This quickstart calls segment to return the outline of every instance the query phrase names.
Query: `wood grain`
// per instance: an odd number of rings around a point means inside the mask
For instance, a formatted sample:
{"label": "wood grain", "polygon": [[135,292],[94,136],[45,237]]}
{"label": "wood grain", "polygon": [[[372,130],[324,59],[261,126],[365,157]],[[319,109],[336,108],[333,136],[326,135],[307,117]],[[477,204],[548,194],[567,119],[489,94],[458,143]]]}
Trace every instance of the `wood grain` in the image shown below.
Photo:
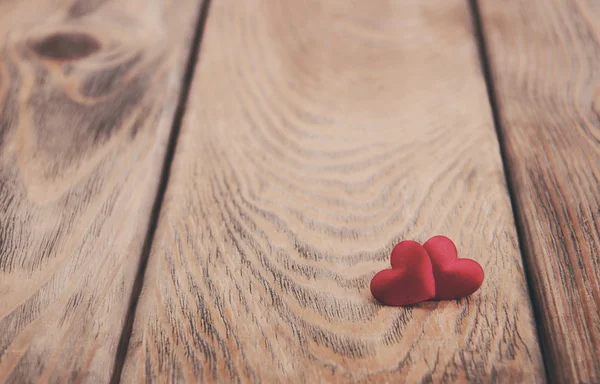
{"label": "wood grain", "polygon": [[200,4],[195,0],[173,2],[132,0],[81,0],[75,1],[11,0],[0,2],[0,382],[15,383],[44,382],[109,382],[116,352],[157,188],[195,21]]}
{"label": "wood grain", "polygon": [[[542,382],[544,374],[498,147],[468,10],[464,1],[367,1],[221,0],[211,4],[193,85],[147,270],[122,379],[126,382],[352,382]],[[422,241],[440,232],[456,240],[462,256],[481,261],[488,275],[482,290],[467,300],[421,304],[410,309],[378,306],[369,294],[369,281],[376,271],[389,266],[389,253],[394,244],[405,237]]]}
{"label": "wood grain", "polygon": [[488,46],[510,176],[513,184],[525,241],[526,258],[531,274],[536,300],[539,304],[542,339],[552,380],[565,383],[600,383],[600,107],[600,75],[597,70],[600,63],[600,5],[593,1],[537,1],[515,0],[497,2],[484,0],[481,4],[481,15]]}

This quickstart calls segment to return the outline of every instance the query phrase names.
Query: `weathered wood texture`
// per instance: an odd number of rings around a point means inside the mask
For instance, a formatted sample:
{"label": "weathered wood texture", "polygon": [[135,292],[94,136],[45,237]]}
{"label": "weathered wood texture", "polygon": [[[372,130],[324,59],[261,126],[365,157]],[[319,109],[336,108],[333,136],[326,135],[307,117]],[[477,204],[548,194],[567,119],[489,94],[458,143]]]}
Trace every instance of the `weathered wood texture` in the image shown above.
{"label": "weathered wood texture", "polygon": [[[462,1],[320,1],[222,0],[211,4],[201,52],[150,259],[123,374],[124,382],[178,380],[209,382],[351,381],[357,379],[394,382],[542,381],[544,374],[499,152],[467,5]],[[483,288],[471,298],[455,302],[426,303],[410,308],[381,307],[371,299],[368,286],[373,273],[389,265],[389,251],[402,238],[425,239],[440,232],[456,239],[462,256],[480,260],[488,275]]]}
{"label": "weathered wood texture", "polygon": [[575,383],[600,383],[600,83],[600,3],[592,1],[543,1],[511,0],[505,1],[483,0],[480,5],[482,22],[487,42],[510,176],[514,185],[520,221],[522,225],[526,258],[540,312],[541,327],[549,371],[556,382]]}
{"label": "weathered wood texture", "polygon": [[76,381],[105,382],[109,380],[153,203],[200,1],[88,0],[70,1],[10,0],[0,2],[0,382],[65,382]]}

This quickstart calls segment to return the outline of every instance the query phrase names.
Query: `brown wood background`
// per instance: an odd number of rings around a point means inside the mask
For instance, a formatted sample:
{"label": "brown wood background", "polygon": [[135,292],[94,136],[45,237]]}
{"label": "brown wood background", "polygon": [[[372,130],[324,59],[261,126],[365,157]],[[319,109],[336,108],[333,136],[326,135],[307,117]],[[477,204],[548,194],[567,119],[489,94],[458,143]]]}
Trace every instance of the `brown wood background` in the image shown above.
{"label": "brown wood background", "polygon": [[[384,2],[258,1],[241,3],[230,0],[211,3],[200,55],[149,262],[123,376],[123,381],[326,382],[419,382],[504,380],[542,382],[544,374],[497,142],[466,3],[459,1]],[[463,255],[479,260],[489,272],[484,288],[473,297],[456,302],[426,303],[407,309],[382,307],[370,299],[369,282],[375,272],[389,265],[389,251],[403,237],[422,241],[439,232],[455,238]]]}
{"label": "brown wood background", "polygon": [[[308,1],[278,0],[180,0],[0,0],[0,382],[371,382],[519,382],[595,383],[600,381],[600,155],[598,53],[600,6],[592,0]],[[395,243],[406,238],[422,241],[440,233],[455,239],[461,256],[479,260],[486,272],[485,284],[475,295],[459,301],[421,304],[411,308],[386,308],[374,302],[367,288],[373,273],[389,265],[389,253]]]}
{"label": "brown wood background", "polygon": [[597,69],[600,64],[600,4],[594,1],[538,1],[516,0],[504,1],[482,0],[482,23],[486,35],[507,162],[523,232],[523,245],[537,304],[547,367],[552,378],[557,382],[600,383],[600,74]]}
{"label": "brown wood background", "polygon": [[108,382],[112,373],[116,352],[140,259],[141,250],[148,228],[174,112],[179,96],[188,49],[200,3],[194,0],[172,3],[137,1],[38,1],[0,1],[0,382],[14,383],[43,382]]}

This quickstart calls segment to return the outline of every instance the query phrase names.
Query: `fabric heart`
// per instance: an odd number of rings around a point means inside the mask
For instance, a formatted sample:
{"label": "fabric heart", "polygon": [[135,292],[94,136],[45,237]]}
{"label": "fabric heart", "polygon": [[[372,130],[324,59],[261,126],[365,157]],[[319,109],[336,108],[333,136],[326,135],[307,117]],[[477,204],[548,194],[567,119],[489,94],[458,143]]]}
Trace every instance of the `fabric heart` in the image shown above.
{"label": "fabric heart", "polygon": [[423,246],[430,258],[435,279],[435,295],[434,300],[455,300],[468,296],[478,290],[482,284],[484,279],[484,272],[480,264],[473,260],[464,258],[458,259],[456,246],[450,239],[444,236],[435,236],[428,240]]}
{"label": "fabric heart", "polygon": [[435,296],[435,282],[430,259],[424,247],[415,241],[403,241],[396,245],[392,251],[391,258],[392,269],[383,270],[377,273],[371,281],[370,287],[372,294],[377,300],[383,304],[395,306],[405,306],[431,299]]}

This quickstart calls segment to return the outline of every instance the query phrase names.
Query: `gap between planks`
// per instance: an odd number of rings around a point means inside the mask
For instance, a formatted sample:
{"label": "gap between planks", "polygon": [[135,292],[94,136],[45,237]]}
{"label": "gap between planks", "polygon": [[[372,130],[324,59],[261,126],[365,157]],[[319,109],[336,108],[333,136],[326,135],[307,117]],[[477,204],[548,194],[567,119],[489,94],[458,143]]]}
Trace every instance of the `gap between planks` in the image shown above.
{"label": "gap between planks", "polygon": [[170,133],[166,152],[160,177],[160,181],[152,209],[147,231],[142,248],[140,259],[129,302],[129,308],[125,320],[117,349],[111,383],[119,383],[131,337],[136,310],[143,285],[145,272],[149,256],[157,226],[161,208],[167,187],[181,126],[187,103],[191,85],[199,55],[202,38],[211,0],[204,0],[196,20],[196,24],[182,81],[182,85]]}
{"label": "gap between planks", "polygon": [[[396,355],[403,363],[413,358],[407,353],[404,359],[401,354],[404,350],[412,350],[413,337],[426,322],[419,322],[419,318],[413,319],[409,332],[398,332],[396,334],[405,334],[404,340],[397,339],[394,347],[388,348],[393,356],[388,362],[372,352],[392,343],[386,343],[386,328],[379,326],[380,320],[373,323],[376,329],[384,328],[376,337],[360,337],[362,328],[374,328],[369,323],[358,324],[358,330],[353,323],[371,310],[363,300],[364,288],[368,282],[369,272],[350,282],[342,281],[347,266],[362,257],[368,262],[378,262],[387,256],[385,250],[360,255],[344,264],[338,260],[345,256],[350,236],[344,236],[344,227],[336,232],[330,231],[327,243],[337,245],[338,248],[321,250],[317,243],[323,243],[320,228],[311,218],[297,217],[294,211],[284,209],[289,204],[295,204],[300,199],[289,197],[274,189],[263,199],[256,198],[256,191],[261,194],[262,188],[270,179],[261,176],[264,170],[262,159],[268,162],[269,157],[260,158],[263,149],[275,147],[275,151],[271,151],[271,160],[278,161],[278,142],[283,150],[290,148],[285,140],[275,140],[275,145],[267,138],[253,140],[255,132],[264,133],[249,121],[247,111],[259,106],[270,105],[275,100],[281,100],[280,89],[290,83],[285,82],[297,74],[312,74],[300,79],[297,87],[304,86],[307,91],[291,100],[296,102],[306,101],[307,109],[311,112],[309,120],[304,114],[274,133],[291,132],[289,129],[304,129],[307,134],[317,132],[318,123],[327,124],[325,116],[338,123],[331,132],[346,134],[342,127],[351,124],[353,119],[359,119],[355,126],[355,135],[350,137],[350,145],[336,141],[337,145],[322,144],[313,148],[319,136],[311,135],[302,144],[291,148],[296,153],[281,166],[275,167],[271,173],[300,170],[307,173],[315,168],[313,163],[302,163],[303,160],[311,159],[316,150],[321,154],[343,153],[345,161],[351,157],[347,152],[353,143],[361,144],[355,147],[364,148],[370,143],[365,142],[356,128],[371,126],[374,119],[380,126],[388,122],[396,137],[390,137],[387,131],[379,131],[380,137],[387,140],[399,140],[399,131],[393,126],[406,121],[392,118],[376,120],[377,113],[390,107],[397,115],[403,112],[408,116],[406,119],[419,125],[435,125],[439,120],[423,118],[424,114],[408,110],[411,106],[396,110],[400,100],[412,100],[414,96],[402,91],[401,81],[392,74],[409,75],[402,80],[409,79],[410,70],[430,57],[427,53],[430,50],[417,48],[424,35],[418,32],[430,33],[424,36],[432,38],[444,33],[443,28],[436,28],[450,16],[454,15],[461,26],[467,27],[456,31],[455,40],[451,40],[458,48],[468,48],[470,71],[459,72],[458,75],[465,75],[464,79],[471,79],[467,76],[481,77],[476,60],[475,34],[466,1],[454,1],[455,8],[440,8],[433,1],[428,8],[425,4],[423,9],[417,7],[406,7],[413,12],[404,18],[405,8],[396,2],[397,8],[381,6],[370,9],[366,5],[362,12],[353,10],[341,15],[340,20],[350,19],[356,22],[332,28],[331,18],[337,16],[336,10],[340,9],[334,5],[314,13],[300,7],[295,8],[292,0],[267,12],[257,12],[255,7],[244,7],[234,17],[230,13],[237,7],[227,7],[226,3],[214,4],[207,28],[203,51],[196,77],[209,76],[202,79],[204,84],[195,86],[189,102],[205,112],[211,111],[201,128],[197,126],[198,120],[192,117],[182,129],[175,165],[185,161],[197,162],[202,165],[202,174],[186,170],[192,169],[192,167],[174,167],[160,219],[162,224],[158,225],[154,248],[150,257],[144,289],[138,308],[142,315],[136,317],[129,353],[123,372],[123,379],[136,381],[135,376],[139,373],[138,380],[143,380],[142,377],[187,377],[190,381],[193,377],[212,377],[215,381],[224,374],[235,381],[242,377],[258,377],[260,374],[273,379],[277,374],[281,379],[292,374],[300,377],[308,377],[308,375],[326,374],[333,380],[336,371],[323,364],[323,368],[307,372],[307,363],[322,355],[325,362],[334,361],[347,378],[355,372],[357,377],[370,378],[396,375],[396,381],[400,375],[406,375],[412,368],[410,365],[402,371],[406,365],[395,366]],[[300,270],[296,266],[303,262],[277,268],[278,259],[270,263],[260,247],[270,243],[271,235],[281,235],[281,251],[276,256],[294,262],[294,254],[298,259],[325,260],[322,270],[338,272],[333,278],[321,279],[307,288],[301,287],[294,292],[303,295],[297,300],[291,294],[290,306],[284,300],[278,298],[278,288],[287,290],[289,281],[296,282],[286,277],[283,283],[271,278],[270,275],[263,276],[261,267],[266,264],[267,272],[278,276],[280,270]],[[396,80],[396,82],[390,92],[382,94],[382,100],[373,100],[372,108],[381,104],[384,106],[374,111],[347,114],[353,107],[365,100],[341,87],[335,80],[320,81],[326,78],[337,78],[339,69],[357,68],[355,72],[348,72],[353,75],[350,79],[360,79],[360,75],[375,73],[374,83]],[[494,377],[499,371],[493,368],[486,370],[478,368],[472,370],[463,364],[453,364],[452,349],[435,351],[436,347],[448,332],[416,344],[421,346],[413,355],[426,362],[435,360],[435,372],[427,372],[421,379],[433,380],[434,373],[440,380],[445,374],[448,365],[451,372],[463,373],[463,377]],[[371,51],[373,53],[388,53],[391,64],[395,64],[388,73],[377,73],[378,66],[368,66],[370,63],[360,61],[364,59],[364,52],[357,52],[355,42],[348,38],[349,26],[363,26],[370,21],[380,20],[381,15],[390,15],[387,25],[383,25],[381,30],[359,28],[356,35],[364,38],[363,43],[392,43],[396,50],[382,51],[382,45]],[[507,361],[502,358],[492,360],[500,362],[495,367],[503,366],[502,374],[517,376],[530,367],[524,360],[532,361],[536,373],[541,377],[544,375],[537,344],[532,343],[535,333],[530,308],[523,312],[528,314],[526,324],[528,343],[531,347],[526,346],[526,354],[523,357],[511,360],[510,364],[515,364],[513,369],[502,363]],[[237,26],[242,19],[248,25],[256,26],[253,42],[263,42],[253,54],[256,56],[247,58],[245,53],[239,56],[242,62],[238,68],[237,61],[233,61],[229,49],[242,53],[245,46],[240,49],[240,43],[248,43],[244,40],[240,41],[246,30]],[[510,221],[510,246],[512,252],[518,251],[514,223],[508,218],[514,214],[507,211],[512,210],[505,186],[506,178],[503,176],[496,179],[497,191],[502,190],[502,209],[507,214],[503,224]],[[248,100],[255,100],[256,90],[250,89],[252,84],[262,84],[261,79],[272,87],[261,93],[260,103],[256,102],[226,111],[214,108],[212,103],[239,106],[245,100],[241,97],[238,100],[237,85],[244,90]],[[177,247],[176,256],[173,257],[178,259],[175,263],[187,269],[190,266],[199,268],[200,272],[187,274],[188,282],[182,290],[177,284],[169,284],[168,277],[174,282],[183,269],[172,268],[171,276],[164,275],[171,268],[171,250]],[[496,172],[501,172],[503,166],[499,156],[497,138],[489,110],[484,115],[488,131],[486,144],[493,145],[495,153],[493,165]],[[224,181],[220,175],[227,173],[227,167],[232,169],[247,163],[248,159],[259,158],[256,162],[249,164],[248,174],[257,174],[257,178],[247,177],[252,180],[245,184],[243,177],[231,176],[232,182]],[[339,190],[338,186],[326,190],[320,189],[321,195],[306,194],[302,204],[306,207],[316,202],[331,203],[328,197]],[[481,351],[484,353],[496,349],[490,345],[497,344],[498,339],[486,328],[481,328]],[[236,210],[249,205],[257,216],[244,215],[240,224],[220,225],[234,215]],[[263,353],[281,354],[286,366],[267,366],[260,360]],[[220,260],[216,262],[210,255],[202,259],[194,250],[203,240],[216,244],[208,250]],[[352,194],[336,206],[345,209],[358,207],[354,202],[362,203],[363,194]],[[411,41],[396,38],[403,35],[395,29],[401,21],[417,39],[417,44],[411,44]],[[442,80],[443,90],[453,90],[448,87],[453,83],[444,83],[446,69],[434,63],[424,70],[442,74],[437,80]],[[529,295],[519,266],[519,284],[522,288],[518,294],[520,297],[518,310],[526,300],[529,308]],[[205,197],[196,190],[200,186],[195,182],[205,176],[211,182],[211,177],[218,174],[212,188],[202,183],[202,187],[208,190]],[[264,292],[271,293],[272,300],[256,304],[252,309],[248,299]],[[228,285],[217,285],[220,273],[229,281],[233,273],[241,282],[230,290]],[[323,324],[322,318],[332,324],[337,329],[347,323],[349,331],[339,333],[350,337],[339,338],[336,331],[329,331]],[[244,135],[244,140],[234,142],[241,149],[242,146],[248,151],[238,151],[238,148],[229,146],[227,134]],[[476,90],[478,103],[486,104],[484,82],[479,79]],[[320,295],[322,288],[342,282],[339,291],[329,296]],[[356,244],[367,249],[373,240],[367,236],[356,236],[358,239],[352,245]],[[313,103],[326,102],[337,97],[340,99],[330,103],[340,103],[341,107],[329,111],[331,105],[313,107]],[[258,119],[269,134],[275,118],[265,118],[263,114]],[[279,342],[269,343],[268,338],[260,329],[267,329],[280,335]],[[241,80],[248,73],[255,74],[253,70],[259,66],[262,70],[253,78],[256,82],[249,85]],[[482,164],[490,165],[491,157],[485,157],[483,162],[475,157],[473,162],[474,172],[481,168]],[[359,62],[350,67],[347,60],[336,66],[335,57],[352,57]],[[343,178],[340,184],[363,187],[360,182],[362,179]],[[273,315],[261,315],[265,312],[260,305],[284,308]],[[429,14],[431,26],[418,18],[423,10],[435,9]],[[295,314],[298,304],[303,308],[305,303],[311,303],[312,307],[306,310],[307,320],[303,320],[305,313]],[[281,108],[266,107],[268,111],[280,112],[276,116],[283,116],[285,113],[298,113]],[[244,322],[237,321],[240,317],[255,327],[258,343]],[[267,224],[257,240],[250,233],[263,224]],[[267,217],[264,212],[270,213],[269,219],[275,217],[277,226],[269,226],[262,218]],[[275,64],[270,68],[258,57],[274,57]],[[212,295],[207,298],[196,293],[200,284]],[[316,18],[316,29],[304,29],[304,21],[312,21]],[[292,333],[278,332],[284,328],[278,325],[292,323]],[[423,359],[425,345],[433,345],[429,354],[433,359]],[[316,180],[325,185],[331,178],[327,172]],[[406,132],[413,140],[423,138],[423,135],[415,131]],[[394,161],[394,165],[389,168],[401,175],[400,161]],[[162,336],[173,331],[172,343],[164,343]],[[508,319],[494,322],[494,330],[499,322],[510,326],[517,323]],[[229,88],[214,80],[232,79]],[[469,120],[472,132],[480,128],[471,117]],[[352,86],[350,89],[360,89],[361,83],[351,82],[343,83]],[[442,109],[440,113],[447,112],[447,116],[455,116],[452,108]],[[332,311],[330,308],[344,304],[342,308],[350,311]],[[444,329],[434,320],[427,325],[440,329]],[[182,237],[178,234],[180,229],[193,231]],[[502,260],[507,260],[507,255],[494,248]],[[513,302],[511,298],[518,293],[511,291],[505,302]],[[200,312],[199,324],[196,326],[192,318]],[[390,322],[390,327],[402,329],[395,325],[406,319],[398,318],[398,323]],[[410,56],[404,53],[413,53],[411,62],[406,63],[403,58]],[[365,207],[363,217],[368,216],[373,207]],[[227,311],[232,297],[237,307]],[[236,268],[241,257],[246,269]],[[215,97],[203,87],[208,87],[208,90],[219,90]],[[296,186],[293,182],[287,184],[285,180],[278,182],[285,186]],[[415,206],[414,200],[407,199],[407,207]],[[399,236],[406,236],[407,233],[393,235],[393,240],[383,240],[391,242]],[[276,196],[274,204],[262,202]],[[190,157],[179,157],[182,151],[187,151]],[[381,165],[374,162],[369,165],[378,170]],[[361,228],[370,222],[365,220],[356,226]],[[293,328],[294,321],[298,324],[303,333]],[[334,171],[346,170],[335,163]],[[426,104],[415,104],[424,110],[429,109]],[[515,255],[514,262],[521,263],[521,256]],[[459,60],[449,60],[449,64],[459,65]],[[308,340],[296,336],[297,334],[307,334]],[[211,147],[200,157],[198,151]],[[200,213],[199,215],[189,215],[190,209]],[[419,375],[420,370],[412,369],[413,376]],[[156,300],[153,293],[167,298]],[[366,13],[366,18],[356,18],[356,15]],[[355,309],[354,303],[360,303],[363,308]],[[259,10],[263,11],[268,3],[266,0]],[[186,288],[191,295],[189,301],[186,298]],[[151,359],[157,361],[154,372]],[[301,56],[304,65],[296,64]],[[336,295],[342,298],[338,302],[330,299],[335,299]],[[222,65],[231,60],[235,65]],[[210,217],[214,217],[215,225],[211,225]],[[442,134],[452,131],[441,128]],[[298,237],[296,229],[304,230]],[[174,364],[166,366],[162,363],[167,361]],[[423,157],[413,161],[423,163]],[[303,275],[310,278],[311,270]],[[188,281],[201,274],[200,279]],[[219,26],[216,32],[210,25]],[[440,127],[447,126],[446,118]],[[446,311],[449,320],[454,316]],[[432,86],[432,82],[418,85]],[[498,312],[491,308],[491,316]],[[320,274],[318,265],[313,270]],[[296,36],[309,36],[300,40]],[[225,172],[218,168],[224,164]],[[213,279],[208,278],[210,268]],[[349,296],[356,297],[353,304]],[[313,93],[308,92],[313,88],[318,90]],[[381,201],[389,201],[384,195]],[[182,245],[179,242],[181,238],[186,243]],[[345,316],[339,315],[341,312],[348,312]],[[457,107],[464,103],[458,100]],[[256,308],[256,317],[251,310]],[[454,328],[445,329],[453,333]],[[149,358],[145,362],[140,356]],[[219,155],[216,160],[214,156],[218,151]],[[338,215],[343,219],[350,216]],[[420,184],[427,185],[427,179]],[[323,39],[322,34],[331,38]],[[195,129],[189,122],[194,121]],[[332,48],[340,48],[330,53]],[[470,91],[463,94],[474,95]],[[431,190],[423,190],[425,195]],[[242,189],[249,194],[244,196]],[[203,211],[202,206],[210,207]],[[358,221],[355,217],[351,217],[354,222]],[[304,244],[317,244],[317,247]],[[515,336],[521,337],[518,330]],[[304,49],[308,46],[315,50]],[[394,160],[406,160],[404,157]],[[314,181],[306,177],[303,180]],[[221,204],[219,200],[228,200]],[[450,321],[441,321],[447,325]],[[378,232],[383,227],[376,227]],[[384,178],[374,179],[388,181]],[[515,350],[509,347],[512,354]],[[280,20],[272,20],[278,16]],[[210,122],[218,122],[218,126]],[[254,117],[261,113],[255,112]],[[268,69],[274,69],[273,74]],[[390,189],[392,192],[398,192],[394,189]],[[498,258],[488,258],[496,261]],[[314,116],[322,117],[317,120]],[[225,132],[220,129],[226,127]]]}
{"label": "gap between planks", "polygon": [[[517,233],[517,237],[518,245],[523,263],[527,288],[532,307],[535,320],[535,327],[539,341],[543,338],[539,324],[543,315],[532,285],[532,273],[525,259],[527,250],[524,244],[525,233],[518,214],[520,207],[518,200],[515,194],[514,182],[511,176],[506,151],[506,142],[502,130],[499,114],[499,110],[489,59],[489,54],[486,42],[486,37],[483,28],[481,14],[479,7],[478,0],[467,0],[472,19],[474,35],[477,46],[482,73],[485,83],[492,115],[493,122],[499,145],[501,158],[515,225]],[[542,362],[547,379],[551,377],[547,364],[548,359],[547,352],[544,348],[540,348],[542,355]]]}

